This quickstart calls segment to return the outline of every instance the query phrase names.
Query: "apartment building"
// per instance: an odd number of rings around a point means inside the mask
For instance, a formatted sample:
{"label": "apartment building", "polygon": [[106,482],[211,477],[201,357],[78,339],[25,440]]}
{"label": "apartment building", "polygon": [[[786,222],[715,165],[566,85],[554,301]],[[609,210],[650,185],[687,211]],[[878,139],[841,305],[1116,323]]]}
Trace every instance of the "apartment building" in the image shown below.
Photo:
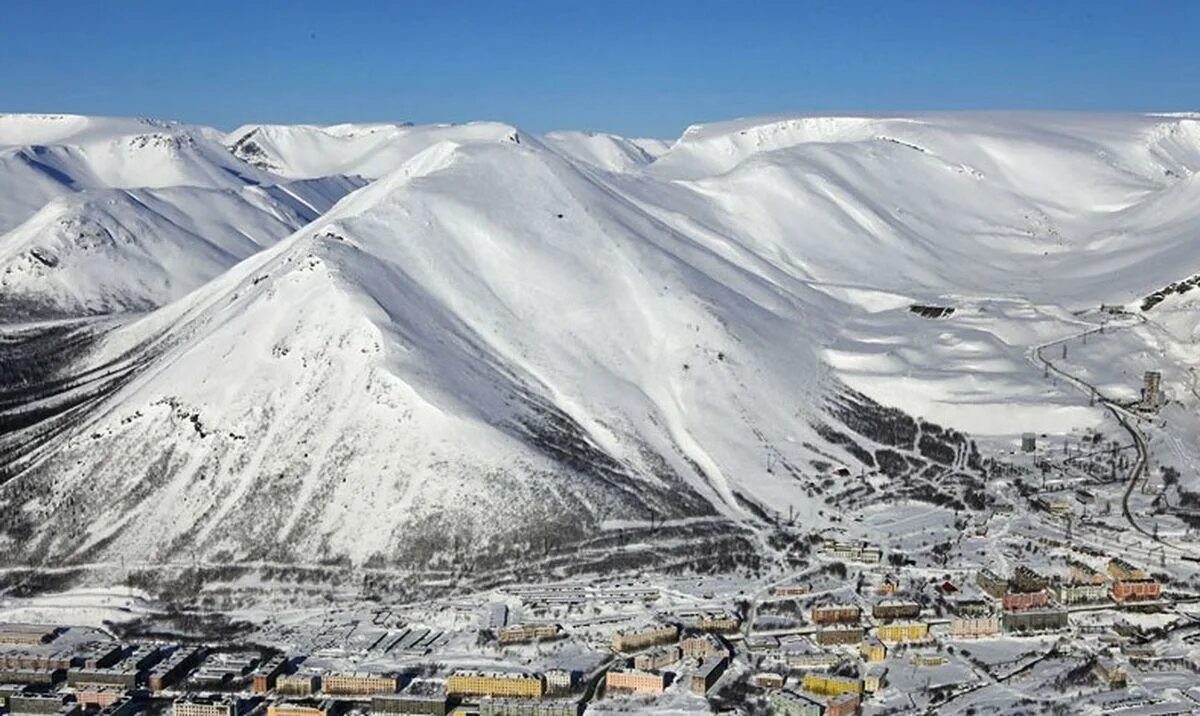
{"label": "apartment building", "polygon": [[1001,627],[1000,616],[993,614],[986,616],[956,616],[951,618],[950,627],[952,636],[956,638],[981,638],[994,636],[1000,632]]}
{"label": "apartment building", "polygon": [[834,604],[814,607],[811,613],[812,622],[816,624],[835,624],[839,623],[850,624],[858,623],[862,614],[860,608],[854,605],[844,604]]}
{"label": "apartment building", "polygon": [[720,678],[728,666],[729,660],[723,656],[716,656],[705,660],[692,675],[690,681],[690,689],[693,693],[703,696]]}
{"label": "apartment building", "polygon": [[876,619],[884,620],[901,619],[913,619],[920,615],[921,605],[912,601],[889,599],[875,604],[872,608],[872,616]]}
{"label": "apartment building", "polygon": [[368,695],[394,693],[398,687],[398,678],[393,675],[386,675],[363,672],[345,674],[327,674],[322,677],[322,692],[331,695]]}
{"label": "apartment building", "polygon": [[657,670],[678,662],[682,657],[682,652],[679,646],[669,646],[636,655],[634,659],[634,666],[637,670],[648,671]]}
{"label": "apartment building", "polygon": [[627,652],[639,650],[655,645],[669,643],[677,640],[679,635],[679,628],[674,625],[657,625],[641,629],[619,632],[612,637],[612,649],[619,652]]}
{"label": "apartment building", "polygon": [[821,630],[815,634],[817,643],[823,646],[848,645],[856,645],[861,643],[865,635],[864,628],[848,625],[836,625]]}
{"label": "apartment building", "polygon": [[811,673],[803,676],[802,689],[807,692],[818,695],[827,696],[834,696],[847,693],[856,694],[862,694],[862,684],[860,680],[853,678]]}
{"label": "apartment building", "polygon": [[522,624],[502,628],[497,635],[500,644],[522,643],[557,638],[562,635],[562,627],[558,624]]}
{"label": "apartment building", "polygon": [[1160,599],[1162,594],[1162,588],[1160,583],[1153,579],[1144,579],[1140,580],[1122,580],[1114,581],[1112,585],[1112,596],[1115,601],[1123,603],[1137,601],[1152,601]]}
{"label": "apartment building", "polygon": [[665,690],[666,684],[665,674],[640,671],[622,670],[609,670],[605,678],[605,687],[607,691],[638,693],[660,694]]}
{"label": "apartment building", "polygon": [[878,626],[876,630],[876,635],[879,640],[885,643],[918,643],[928,640],[928,624],[921,622],[895,622]]}
{"label": "apartment building", "polygon": [[545,683],[539,675],[507,672],[456,671],[447,680],[447,692],[453,696],[493,696],[539,698],[545,693]]}
{"label": "apartment building", "polygon": [[172,716],[236,716],[237,711],[235,701],[223,699],[206,699],[191,697],[174,700],[172,707]]}

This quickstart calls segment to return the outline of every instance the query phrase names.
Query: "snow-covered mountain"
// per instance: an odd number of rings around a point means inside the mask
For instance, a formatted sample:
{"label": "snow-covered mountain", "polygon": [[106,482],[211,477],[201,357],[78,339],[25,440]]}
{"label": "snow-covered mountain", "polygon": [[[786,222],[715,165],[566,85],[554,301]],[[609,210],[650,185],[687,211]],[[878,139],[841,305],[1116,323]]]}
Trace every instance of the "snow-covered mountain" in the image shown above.
{"label": "snow-covered mountain", "polygon": [[6,320],[100,314],[154,308],[184,295],[243,259],[321,215],[363,180],[338,176],[300,181],[270,175],[231,156],[214,130],[156,121],[70,116],[0,115],[0,232],[0,317]]}
{"label": "snow-covered mountain", "polygon": [[[41,281],[43,294],[89,313],[145,309],[175,298],[163,278],[197,289],[143,315],[11,335],[29,353],[67,344],[51,370],[27,370],[0,392],[1,450],[9,475],[0,492],[14,518],[4,531],[12,559],[70,562],[133,554],[156,560],[188,555],[295,562],[331,559],[424,566],[497,563],[515,552],[577,546],[604,539],[606,524],[667,521],[655,539],[741,539],[780,511],[823,525],[832,506],[932,488],[954,501],[982,485],[978,440],[999,444],[1026,430],[1058,432],[1097,424],[1103,414],[1070,386],[1049,381],[1028,359],[1033,346],[1087,327],[1081,313],[1107,303],[1137,304],[1153,290],[1200,272],[1200,122],[1194,117],[984,114],[900,117],[770,117],[693,127],[672,145],[569,132],[538,137],[501,124],[241,128],[216,142],[255,184],[102,192],[81,202],[51,201],[0,241],[0,258],[69,243],[84,257],[93,245],[136,239],[147,261],[105,258],[104,275],[137,274],[122,284]],[[336,204],[285,201],[299,193],[275,176],[324,182],[347,174],[371,180]],[[279,222],[267,228],[245,204],[256,202]],[[278,244],[264,237],[309,221]],[[88,305],[73,290],[111,300]],[[213,132],[194,130],[208,152]],[[171,216],[171,232],[147,216]]]}

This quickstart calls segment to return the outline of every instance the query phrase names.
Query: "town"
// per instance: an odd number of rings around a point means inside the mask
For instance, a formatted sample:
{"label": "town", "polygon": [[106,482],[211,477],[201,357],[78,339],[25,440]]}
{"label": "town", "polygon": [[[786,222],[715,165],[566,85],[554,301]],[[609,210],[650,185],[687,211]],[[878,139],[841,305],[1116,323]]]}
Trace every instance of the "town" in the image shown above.
{"label": "town", "polygon": [[[839,716],[965,706],[976,695],[1027,679],[1109,708],[1154,703],[1157,713],[1190,713],[1200,707],[1195,644],[1200,638],[1200,593],[1177,588],[1124,556],[1063,557],[1053,569],[1017,564],[1008,572],[897,566],[870,542],[828,537],[817,543],[814,564],[801,574],[747,591],[731,580],[697,581],[691,594],[678,583],[581,580],[499,587],[475,598],[457,597],[427,607],[335,610],[313,631],[310,617],[267,619],[253,638],[204,639],[152,632],[115,634],[111,625],[0,624],[0,698],[10,714],[133,716],[140,712],[195,716],[338,716],[349,713],[544,716],[632,712],[717,712]],[[428,617],[427,625],[410,624],[406,613]]]}

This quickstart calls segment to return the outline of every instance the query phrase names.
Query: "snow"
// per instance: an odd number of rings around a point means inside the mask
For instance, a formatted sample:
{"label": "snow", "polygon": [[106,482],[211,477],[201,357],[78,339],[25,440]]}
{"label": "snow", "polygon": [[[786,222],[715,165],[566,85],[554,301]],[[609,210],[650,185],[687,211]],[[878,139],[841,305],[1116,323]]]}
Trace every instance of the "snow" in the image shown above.
{"label": "snow", "polygon": [[[77,369],[132,365],[128,381],[92,405],[24,478],[50,490],[26,515],[40,525],[32,544],[56,561],[125,553],[170,560],[192,550],[244,559],[390,559],[445,566],[460,543],[486,550],[533,549],[548,539],[581,539],[614,524],[717,518],[743,527],[757,523],[751,503],[820,523],[823,504],[809,494],[830,465],[861,466],[846,450],[820,434],[826,397],[848,387],[911,415],[1001,443],[1025,431],[1059,435],[1100,426],[1107,415],[1073,384],[1047,377],[1032,356],[1037,347],[1096,327],[1100,303],[1125,304],[1198,271],[1200,130],[1192,116],[986,113],[941,115],[754,118],[692,127],[674,144],[573,131],[537,137],[505,124],[248,126],[226,135],[201,128],[127,120],[3,118],[0,180],[15,190],[0,208],[0,287],[63,315],[140,311],[78,360]],[[1177,321],[1169,340],[1147,329],[1125,330],[1077,367],[1117,395],[1164,349],[1180,367],[1167,372],[1176,385],[1186,372],[1195,320],[1175,312],[1174,300],[1163,306]],[[56,507],[92,493],[107,497],[86,505],[89,531],[81,543],[55,533]],[[918,315],[913,304],[954,308],[942,319]],[[34,249],[59,258],[54,268],[32,257]]]}

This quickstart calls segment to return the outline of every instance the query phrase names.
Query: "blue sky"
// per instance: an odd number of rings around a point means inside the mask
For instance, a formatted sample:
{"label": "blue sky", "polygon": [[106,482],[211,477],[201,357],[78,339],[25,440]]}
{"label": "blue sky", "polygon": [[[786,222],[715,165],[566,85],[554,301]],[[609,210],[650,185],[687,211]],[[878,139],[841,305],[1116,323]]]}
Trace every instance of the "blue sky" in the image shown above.
{"label": "blue sky", "polygon": [[764,113],[968,109],[1200,110],[1200,2],[1020,1],[892,2],[729,2],[660,0],[593,2],[343,1],[136,1],[3,0],[0,14],[0,111],[44,111],[157,116],[230,128],[247,122],[433,121],[503,120],[533,131],[573,128],[672,138],[690,123]]}

